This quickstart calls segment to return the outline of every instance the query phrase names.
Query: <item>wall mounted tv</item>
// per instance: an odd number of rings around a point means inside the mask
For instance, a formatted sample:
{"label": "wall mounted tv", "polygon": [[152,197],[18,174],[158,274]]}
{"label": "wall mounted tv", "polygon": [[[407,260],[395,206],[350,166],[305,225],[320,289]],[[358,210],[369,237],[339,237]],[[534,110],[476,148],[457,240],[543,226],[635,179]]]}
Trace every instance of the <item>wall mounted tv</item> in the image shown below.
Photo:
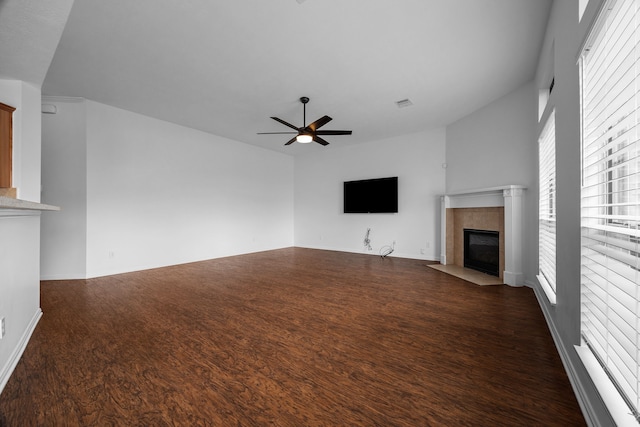
{"label": "wall mounted tv", "polygon": [[352,181],[348,181],[344,182],[344,213],[398,213],[398,177],[383,178]]}

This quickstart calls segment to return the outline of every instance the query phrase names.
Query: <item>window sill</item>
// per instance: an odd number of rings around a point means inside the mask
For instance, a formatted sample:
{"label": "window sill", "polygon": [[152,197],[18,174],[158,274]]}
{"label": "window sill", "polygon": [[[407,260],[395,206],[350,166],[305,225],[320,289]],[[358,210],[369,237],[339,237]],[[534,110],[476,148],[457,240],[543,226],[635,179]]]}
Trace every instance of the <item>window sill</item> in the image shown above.
{"label": "window sill", "polygon": [[542,274],[535,275],[540,285],[549,301],[550,305],[556,305],[556,293],[555,291],[547,281]]}
{"label": "window sill", "polygon": [[618,426],[638,426],[638,422],[633,415],[629,407],[624,401],[620,394],[607,375],[596,358],[586,344],[578,346],[574,346],[577,353],[590,376],[611,416]]}

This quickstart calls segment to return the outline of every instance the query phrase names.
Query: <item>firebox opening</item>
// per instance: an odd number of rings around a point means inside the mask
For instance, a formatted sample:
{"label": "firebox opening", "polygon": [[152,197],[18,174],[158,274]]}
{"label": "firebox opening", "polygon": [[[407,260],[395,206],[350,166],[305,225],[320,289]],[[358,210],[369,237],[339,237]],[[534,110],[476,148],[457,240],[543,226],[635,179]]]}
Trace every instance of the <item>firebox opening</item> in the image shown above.
{"label": "firebox opening", "polygon": [[488,274],[495,276],[499,276],[499,232],[495,231],[468,229],[464,229],[464,267],[470,268]]}

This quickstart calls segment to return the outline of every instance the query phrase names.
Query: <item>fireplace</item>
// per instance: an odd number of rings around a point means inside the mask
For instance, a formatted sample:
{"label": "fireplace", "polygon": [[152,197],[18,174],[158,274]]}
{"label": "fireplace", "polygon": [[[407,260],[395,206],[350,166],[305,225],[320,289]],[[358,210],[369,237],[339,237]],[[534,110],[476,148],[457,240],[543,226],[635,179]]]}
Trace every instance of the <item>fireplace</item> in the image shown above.
{"label": "fireplace", "polygon": [[486,230],[464,229],[464,267],[470,268],[488,274],[495,276],[499,276],[500,253],[499,248],[499,232]]}
{"label": "fireplace", "polygon": [[440,261],[442,266],[452,265],[464,268],[463,252],[464,246],[463,229],[499,231],[499,278],[506,284],[512,286],[524,286],[523,261],[523,235],[524,187],[520,185],[506,185],[504,186],[452,192],[442,196],[441,201],[441,254]]}

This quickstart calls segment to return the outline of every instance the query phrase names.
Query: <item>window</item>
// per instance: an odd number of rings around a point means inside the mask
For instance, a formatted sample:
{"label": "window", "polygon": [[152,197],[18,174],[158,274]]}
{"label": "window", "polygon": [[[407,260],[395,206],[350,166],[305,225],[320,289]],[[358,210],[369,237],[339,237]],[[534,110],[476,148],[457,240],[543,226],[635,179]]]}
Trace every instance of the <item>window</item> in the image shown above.
{"label": "window", "polygon": [[539,270],[538,279],[550,302],[555,304],[556,300],[556,167],[555,144],[555,111],[552,111],[544,127],[539,139]]}
{"label": "window", "polygon": [[581,280],[581,331],[583,339],[635,416],[639,421],[640,394],[640,145],[638,141],[640,120],[640,48],[638,44],[640,40],[640,0],[616,0],[605,4],[581,57],[582,125],[582,162],[581,223],[582,227]]}

